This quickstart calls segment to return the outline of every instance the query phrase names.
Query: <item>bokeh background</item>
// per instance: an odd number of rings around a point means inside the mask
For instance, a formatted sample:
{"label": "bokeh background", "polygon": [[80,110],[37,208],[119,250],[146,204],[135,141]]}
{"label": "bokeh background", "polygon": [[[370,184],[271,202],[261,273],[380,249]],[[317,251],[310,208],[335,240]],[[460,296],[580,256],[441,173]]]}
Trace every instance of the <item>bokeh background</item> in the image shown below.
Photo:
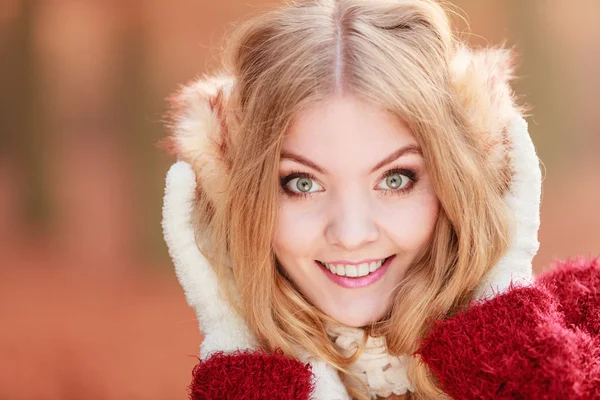
{"label": "bokeh background", "polygon": [[[166,98],[182,84],[217,67],[223,34],[232,30],[236,22],[277,2],[256,0],[2,0],[0,6],[0,399],[184,399],[201,338],[194,317],[178,285],[161,236],[160,219],[164,175],[173,159],[156,148],[155,143],[165,135],[163,117],[167,108]],[[600,253],[600,77],[600,0],[462,0],[454,2],[468,22],[457,20],[459,32],[475,46],[498,45],[505,39],[521,53],[516,90],[532,108],[529,129],[545,167],[540,238],[541,249],[533,264],[538,273],[557,259],[575,255],[592,255]]]}

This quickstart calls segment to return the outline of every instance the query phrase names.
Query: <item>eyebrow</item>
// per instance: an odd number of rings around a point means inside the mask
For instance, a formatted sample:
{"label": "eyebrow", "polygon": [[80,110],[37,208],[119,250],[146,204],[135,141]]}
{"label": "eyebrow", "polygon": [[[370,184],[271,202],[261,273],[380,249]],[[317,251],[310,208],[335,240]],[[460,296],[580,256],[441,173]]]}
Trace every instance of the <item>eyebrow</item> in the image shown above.
{"label": "eyebrow", "polygon": [[324,175],[326,174],[326,171],[321,167],[309,160],[297,154],[290,152],[286,151],[282,151],[281,154],[280,158],[283,159],[287,159],[292,160],[299,163],[307,166],[311,168]]}
{"label": "eyebrow", "polygon": [[[421,149],[418,145],[414,144],[410,144],[399,149],[395,151],[375,165],[372,169],[370,173],[374,172],[386,165],[394,161],[404,155],[409,154],[415,154],[422,155]],[[304,157],[294,153],[287,151],[282,151],[280,158],[283,159],[289,159],[309,167],[324,175],[326,174],[326,171],[321,167]]]}
{"label": "eyebrow", "polygon": [[394,161],[404,155],[409,154],[415,154],[422,155],[421,149],[418,145],[414,144],[410,144],[399,149],[395,151],[378,163],[371,171],[371,174],[386,165]]}

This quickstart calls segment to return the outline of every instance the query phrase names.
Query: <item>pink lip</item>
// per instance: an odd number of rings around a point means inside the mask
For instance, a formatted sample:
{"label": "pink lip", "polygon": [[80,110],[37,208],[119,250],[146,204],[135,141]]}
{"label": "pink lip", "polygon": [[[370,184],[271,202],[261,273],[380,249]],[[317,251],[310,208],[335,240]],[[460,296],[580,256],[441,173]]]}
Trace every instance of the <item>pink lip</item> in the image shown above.
{"label": "pink lip", "polygon": [[345,288],[353,289],[366,287],[372,284],[378,280],[384,275],[395,256],[390,256],[379,269],[363,277],[350,277],[340,276],[331,272],[325,267],[315,260],[315,262],[327,276],[330,279],[335,283]]}

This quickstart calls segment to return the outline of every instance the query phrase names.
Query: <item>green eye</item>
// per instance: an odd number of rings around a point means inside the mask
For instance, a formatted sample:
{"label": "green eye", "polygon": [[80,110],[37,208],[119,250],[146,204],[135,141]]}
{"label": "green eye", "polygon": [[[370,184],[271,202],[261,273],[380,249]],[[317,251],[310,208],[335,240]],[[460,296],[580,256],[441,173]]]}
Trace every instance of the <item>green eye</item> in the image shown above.
{"label": "green eye", "polygon": [[410,178],[402,174],[398,173],[392,173],[384,178],[378,186],[378,188],[386,190],[396,190],[404,188],[410,181]]}
{"label": "green eye", "polygon": [[297,190],[304,193],[309,192],[311,192],[310,191],[313,185],[312,179],[308,178],[298,178],[295,185]]}
{"label": "green eye", "polygon": [[323,188],[311,178],[307,176],[297,177],[289,180],[286,186],[291,192],[304,194],[309,193],[320,192]]}

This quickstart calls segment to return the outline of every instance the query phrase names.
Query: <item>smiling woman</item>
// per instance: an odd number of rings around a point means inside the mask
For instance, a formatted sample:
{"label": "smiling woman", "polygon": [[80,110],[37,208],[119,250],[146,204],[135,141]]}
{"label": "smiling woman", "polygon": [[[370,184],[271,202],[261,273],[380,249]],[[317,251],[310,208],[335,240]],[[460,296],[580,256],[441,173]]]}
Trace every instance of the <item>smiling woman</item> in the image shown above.
{"label": "smiling woman", "polygon": [[348,326],[361,327],[381,319],[389,309],[393,298],[408,269],[425,250],[431,240],[438,215],[439,205],[416,139],[409,128],[391,115],[366,102],[350,95],[334,97],[326,102],[317,104],[301,113],[283,140],[279,172],[282,186],[273,248],[280,267],[295,286],[315,307],[334,319]]}
{"label": "smiling woman", "polygon": [[530,263],[537,250],[541,176],[538,160],[519,107],[514,102],[509,83],[512,75],[511,52],[501,49],[470,50],[453,36],[446,11],[433,0],[298,0],[248,22],[231,39],[223,71],[187,86],[175,97],[171,137],[166,144],[182,160],[173,166],[167,178],[163,227],[177,273],[205,336],[190,393],[192,399],[234,398],[363,399],[407,394],[418,399],[446,398],[467,399],[494,398],[593,399],[594,382],[600,382],[600,350],[597,344],[599,299],[593,288],[600,280],[600,264],[596,261],[574,263],[534,283]]}

